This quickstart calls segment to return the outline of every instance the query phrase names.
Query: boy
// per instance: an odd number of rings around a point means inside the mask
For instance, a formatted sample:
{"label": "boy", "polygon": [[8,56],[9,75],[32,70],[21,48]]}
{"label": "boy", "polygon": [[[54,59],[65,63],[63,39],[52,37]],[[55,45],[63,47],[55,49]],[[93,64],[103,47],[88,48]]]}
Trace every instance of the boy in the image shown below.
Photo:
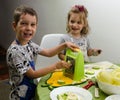
{"label": "boy", "polygon": [[54,48],[46,49],[41,48],[40,46],[31,41],[36,32],[38,21],[38,19],[37,14],[35,10],[29,7],[25,6],[21,6],[17,8],[16,8],[14,12],[14,19],[12,25],[14,30],[16,34],[16,38],[11,44],[7,51],[7,63],[9,67],[9,72],[11,88],[12,89],[10,93],[9,99],[12,100],[32,100],[34,96],[36,87],[36,85],[33,80],[34,79],[40,77],[49,73],[57,69],[64,68],[69,68],[70,66],[71,65],[66,62],[62,61],[59,61],[51,65],[41,69],[37,70],[35,70],[34,59],[34,57],[38,54],[49,57],[51,57],[55,55],[67,47],[73,50],[75,49],[73,48],[78,48],[77,46],[70,42],[66,42],[55,47]]}

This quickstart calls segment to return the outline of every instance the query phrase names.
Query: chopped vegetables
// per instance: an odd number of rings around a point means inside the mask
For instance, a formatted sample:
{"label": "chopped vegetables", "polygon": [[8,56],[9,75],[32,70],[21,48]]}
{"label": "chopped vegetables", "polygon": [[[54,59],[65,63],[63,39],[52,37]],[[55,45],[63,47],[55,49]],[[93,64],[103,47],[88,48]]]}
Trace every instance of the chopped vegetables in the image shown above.
{"label": "chopped vegetables", "polygon": [[77,94],[76,94],[72,92],[67,92],[57,95],[58,100],[81,100],[83,99],[78,99],[78,98]]}
{"label": "chopped vegetables", "polygon": [[73,80],[71,78],[64,76],[63,72],[61,71],[57,72],[52,73],[51,77],[47,80],[47,84],[51,84],[49,85],[56,87],[61,86],[67,84],[72,84]]}
{"label": "chopped vegetables", "polygon": [[95,73],[94,70],[86,70],[85,74],[92,75]]}
{"label": "chopped vegetables", "polygon": [[80,80],[75,82],[75,81],[70,78],[66,76],[65,76],[63,71],[55,71],[57,72],[53,72],[49,79],[47,80],[47,84],[48,84],[54,87],[59,87],[60,86],[73,84],[71,85],[75,84],[78,84],[86,81],[87,79],[87,77],[84,77],[84,78]]}
{"label": "chopped vegetables", "polygon": [[93,66],[92,69],[99,70],[101,68],[98,66]]}
{"label": "chopped vegetables", "polygon": [[120,68],[115,68],[117,69],[110,69],[104,70],[98,73],[97,78],[98,79],[103,82],[105,82],[111,84],[120,86]]}
{"label": "chopped vegetables", "polygon": [[57,83],[60,84],[65,84],[65,81],[63,80],[58,80]]}

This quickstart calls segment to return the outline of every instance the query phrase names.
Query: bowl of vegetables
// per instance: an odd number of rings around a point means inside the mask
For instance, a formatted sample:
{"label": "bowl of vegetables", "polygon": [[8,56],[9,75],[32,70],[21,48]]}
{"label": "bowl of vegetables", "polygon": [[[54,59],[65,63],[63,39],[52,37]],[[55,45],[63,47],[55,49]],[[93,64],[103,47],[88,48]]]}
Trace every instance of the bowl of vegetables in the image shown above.
{"label": "bowl of vegetables", "polygon": [[106,69],[99,72],[96,76],[96,77],[98,84],[99,88],[105,93],[109,95],[114,94],[120,94],[120,68],[117,68],[113,69]]}

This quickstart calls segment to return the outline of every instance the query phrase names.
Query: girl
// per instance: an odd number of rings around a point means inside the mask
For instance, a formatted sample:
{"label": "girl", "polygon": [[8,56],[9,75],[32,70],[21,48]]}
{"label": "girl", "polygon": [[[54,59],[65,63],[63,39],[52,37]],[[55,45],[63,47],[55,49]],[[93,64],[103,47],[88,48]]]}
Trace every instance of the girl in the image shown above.
{"label": "girl", "polygon": [[[81,51],[83,52],[85,60],[85,62],[88,62],[89,61],[88,56],[96,56],[100,54],[101,52],[101,50],[99,49],[93,49],[90,47],[90,43],[87,37],[87,36],[89,32],[89,27],[87,18],[88,14],[88,12],[86,8],[82,5],[74,5],[76,6],[72,7],[73,8],[69,11],[67,19],[67,29],[66,27],[68,34],[66,34],[62,37],[61,42],[62,43],[64,43],[66,41],[70,41],[79,46]],[[64,49],[64,51],[59,53],[58,55],[61,60],[64,60],[65,56],[64,58],[65,51]]]}
{"label": "girl", "polygon": [[14,19],[12,25],[14,30],[16,34],[16,38],[11,44],[7,51],[7,63],[9,67],[9,74],[11,87],[11,91],[9,97],[10,100],[32,100],[34,97],[36,86],[36,85],[33,80],[33,79],[38,78],[51,72],[57,69],[64,68],[69,68],[70,66],[71,65],[66,62],[62,61],[59,61],[42,69],[36,70],[35,71],[34,57],[38,54],[49,57],[53,56],[60,52],[62,50],[68,47],[69,48],[73,50],[74,48],[78,48],[77,46],[70,42],[66,42],[59,45],[53,48],[49,49],[43,49],[33,42],[31,40],[35,34],[37,28],[38,20],[37,14],[34,9],[31,8],[26,6],[21,6],[17,8],[16,8],[14,12]]}

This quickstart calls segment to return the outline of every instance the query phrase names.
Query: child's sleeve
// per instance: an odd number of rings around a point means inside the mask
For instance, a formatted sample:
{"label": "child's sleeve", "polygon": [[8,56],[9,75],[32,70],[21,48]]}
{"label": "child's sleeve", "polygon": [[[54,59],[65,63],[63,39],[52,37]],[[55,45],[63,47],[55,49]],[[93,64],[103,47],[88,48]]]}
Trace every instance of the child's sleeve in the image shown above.
{"label": "child's sleeve", "polygon": [[30,70],[28,69],[32,66],[30,66],[28,58],[26,57],[27,55],[21,52],[18,51],[20,50],[15,50],[17,51],[12,52],[13,56],[11,60],[12,60],[13,64],[14,67],[15,65],[16,70],[21,74],[23,74],[27,72],[27,70]]}

